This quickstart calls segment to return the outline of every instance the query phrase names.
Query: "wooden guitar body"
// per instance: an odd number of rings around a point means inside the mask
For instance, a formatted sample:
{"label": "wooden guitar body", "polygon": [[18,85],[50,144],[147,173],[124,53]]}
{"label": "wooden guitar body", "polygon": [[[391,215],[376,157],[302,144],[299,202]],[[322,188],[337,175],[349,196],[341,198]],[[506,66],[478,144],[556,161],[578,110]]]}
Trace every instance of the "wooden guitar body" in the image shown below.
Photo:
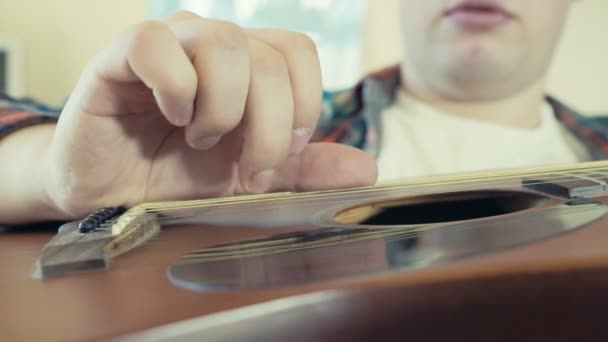
{"label": "wooden guitar body", "polygon": [[[556,170],[540,170],[490,176],[474,175],[458,178],[434,178],[409,184],[306,194],[283,194],[145,206],[122,214],[123,219],[150,217],[163,229],[158,235],[109,260],[107,265],[83,262],[68,266],[59,254],[74,256],[70,249],[78,240],[65,247],[66,236],[77,239],[88,233],[77,232],[77,223],[63,227],[63,234],[25,232],[0,235],[0,335],[5,341],[128,340],[256,340],[269,341],[306,340],[526,340],[543,341],[607,339],[604,324],[608,301],[608,197],[603,177],[603,163]],[[119,234],[101,230],[91,234]],[[106,254],[110,242],[103,240]]]}

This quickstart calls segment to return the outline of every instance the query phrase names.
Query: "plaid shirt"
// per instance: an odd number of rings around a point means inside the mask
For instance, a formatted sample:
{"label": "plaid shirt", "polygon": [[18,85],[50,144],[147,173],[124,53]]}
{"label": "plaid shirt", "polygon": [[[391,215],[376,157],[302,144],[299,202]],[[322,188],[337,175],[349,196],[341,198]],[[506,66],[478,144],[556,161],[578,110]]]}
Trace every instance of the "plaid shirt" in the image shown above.
{"label": "plaid shirt", "polygon": [[61,110],[57,108],[51,108],[32,99],[15,99],[0,93],[0,139],[12,132],[24,127],[40,123],[56,121]]}
{"label": "plaid shirt", "polygon": [[[381,138],[382,133],[381,112],[393,103],[397,90],[401,84],[401,75],[399,66],[393,66],[368,75],[353,87],[348,89],[334,92],[325,92],[323,99],[323,108],[318,126],[312,139],[314,141],[337,142],[359,148],[377,157],[381,148]],[[591,117],[583,116],[552,97],[547,97],[547,101],[551,104],[559,121],[577,137],[587,148],[594,160],[605,159],[608,155],[608,117]],[[4,96],[0,96],[0,138],[22,127],[44,122],[55,121],[58,117],[61,109],[48,107],[30,99],[18,100]]]}
{"label": "plaid shirt", "polygon": [[[354,87],[341,91],[324,94],[324,107],[314,139],[318,141],[338,142],[360,148],[377,157],[382,147],[380,138],[382,134],[381,115],[384,110],[393,103],[398,90],[402,82],[400,67],[396,65],[373,73],[364,78]],[[582,115],[551,96],[547,96],[546,100],[551,105],[558,120],[575,136],[580,140],[587,149],[594,160],[606,159],[608,155],[608,116],[597,116],[591,117]]]}

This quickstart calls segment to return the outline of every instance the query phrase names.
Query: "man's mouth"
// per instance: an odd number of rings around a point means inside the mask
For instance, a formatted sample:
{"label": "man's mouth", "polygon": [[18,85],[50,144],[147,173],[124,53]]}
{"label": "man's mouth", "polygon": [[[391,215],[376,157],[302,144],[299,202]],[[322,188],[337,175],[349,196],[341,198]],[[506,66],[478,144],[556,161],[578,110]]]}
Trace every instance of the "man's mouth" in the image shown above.
{"label": "man's mouth", "polygon": [[445,16],[453,21],[457,24],[468,28],[485,29],[495,28],[513,19],[513,15],[503,7],[500,1],[496,0],[460,0],[445,12]]}

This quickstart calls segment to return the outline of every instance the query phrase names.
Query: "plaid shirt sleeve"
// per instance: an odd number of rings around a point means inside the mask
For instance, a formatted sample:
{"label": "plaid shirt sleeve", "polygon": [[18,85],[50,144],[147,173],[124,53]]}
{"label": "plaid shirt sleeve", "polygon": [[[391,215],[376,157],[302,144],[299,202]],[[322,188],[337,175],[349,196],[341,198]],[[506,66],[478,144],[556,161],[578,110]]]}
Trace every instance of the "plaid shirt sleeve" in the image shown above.
{"label": "plaid shirt sleeve", "polygon": [[19,129],[37,124],[49,122],[56,122],[59,116],[61,110],[57,108],[53,108],[31,99],[18,99],[12,98],[6,95],[0,94],[0,139]]}
{"label": "plaid shirt sleeve", "polygon": [[[56,122],[59,116],[61,109],[52,108],[31,99],[15,99],[0,93],[0,140],[10,134],[22,128],[38,124],[50,122]],[[51,222],[47,223],[39,223],[24,226],[0,225],[0,233],[14,230],[33,229],[54,229],[59,224],[56,222]],[[0,161],[1,166],[7,161]]]}

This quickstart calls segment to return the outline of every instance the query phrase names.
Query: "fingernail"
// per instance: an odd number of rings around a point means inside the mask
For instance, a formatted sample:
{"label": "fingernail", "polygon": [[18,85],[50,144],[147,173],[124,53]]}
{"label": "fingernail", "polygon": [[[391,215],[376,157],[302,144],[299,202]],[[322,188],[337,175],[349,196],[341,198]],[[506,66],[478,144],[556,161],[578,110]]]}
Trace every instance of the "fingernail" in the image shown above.
{"label": "fingernail", "polygon": [[310,128],[298,128],[293,131],[291,147],[290,148],[290,154],[292,155],[300,153],[304,148],[308,142],[311,132]]}
{"label": "fingernail", "polygon": [[274,175],[274,170],[268,169],[269,170],[264,170],[257,173],[252,176],[251,181],[249,185],[249,192],[254,193],[262,193],[266,191],[270,188],[272,179]]}
{"label": "fingernail", "polygon": [[204,137],[196,142],[196,148],[202,149],[204,150],[209,149],[218,143],[221,138],[221,136],[207,136],[209,137]]}

